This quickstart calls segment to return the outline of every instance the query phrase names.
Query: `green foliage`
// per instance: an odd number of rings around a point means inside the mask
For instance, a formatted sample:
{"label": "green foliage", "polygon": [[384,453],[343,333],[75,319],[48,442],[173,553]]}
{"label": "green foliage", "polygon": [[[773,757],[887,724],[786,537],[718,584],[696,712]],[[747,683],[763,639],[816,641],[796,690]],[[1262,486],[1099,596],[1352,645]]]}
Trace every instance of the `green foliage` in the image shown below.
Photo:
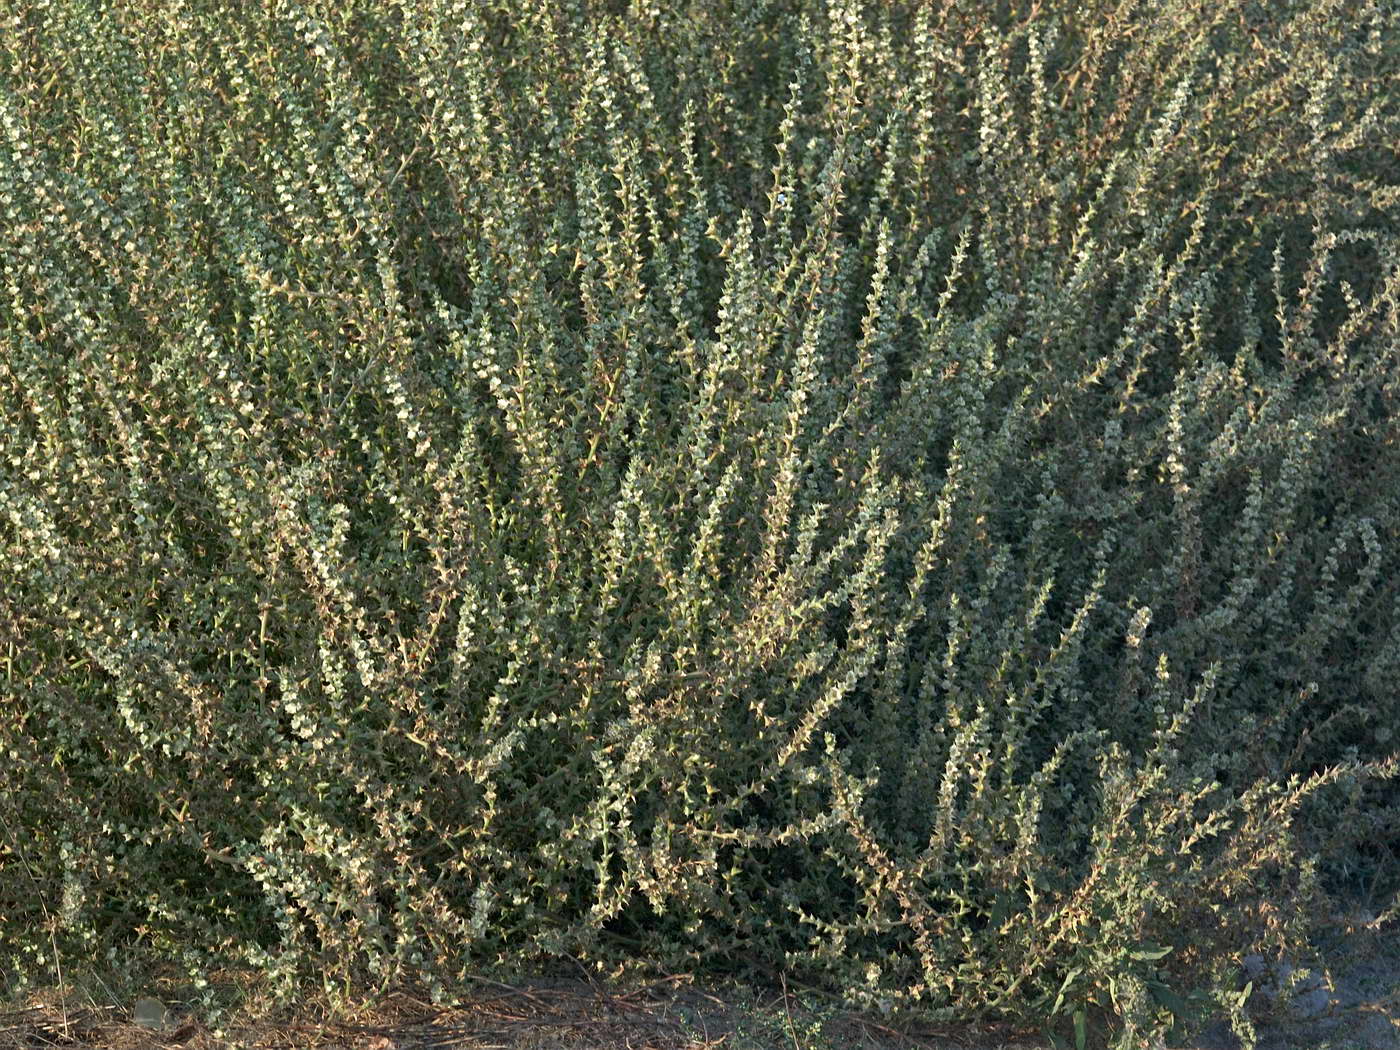
{"label": "green foliage", "polygon": [[57,963],[119,969],[138,946],[190,968],[249,964],[290,989],[308,976],[383,983],[413,971],[450,997],[464,973],[571,955],[598,966],[789,969],[897,1017],[1013,1019],[1078,1045],[1110,1028],[1119,1047],[1223,1008],[1249,1033],[1233,961],[1259,946],[1301,954],[1325,905],[1396,840],[1400,646],[1397,167],[1400,14],[1377,0],[1112,4],[753,0],[743,3],[296,2],[0,3],[0,325],[0,611],[5,662],[0,741],[0,966],[20,989]]}

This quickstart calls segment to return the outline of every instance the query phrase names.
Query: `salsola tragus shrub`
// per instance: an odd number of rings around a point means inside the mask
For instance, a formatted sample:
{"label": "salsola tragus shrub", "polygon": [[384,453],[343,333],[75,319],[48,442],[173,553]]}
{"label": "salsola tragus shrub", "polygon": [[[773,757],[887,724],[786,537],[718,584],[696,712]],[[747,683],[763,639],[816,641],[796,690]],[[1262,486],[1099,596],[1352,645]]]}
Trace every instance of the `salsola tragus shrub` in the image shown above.
{"label": "salsola tragus shrub", "polygon": [[1400,624],[1396,163],[1399,14],[1383,2],[1004,2],[492,3],[485,0],[242,4],[28,2],[0,7],[0,217],[4,691],[0,949],[12,989],[82,969],[126,969],[138,947],[191,969],[248,964],[282,981],[424,974],[447,996],[461,973],[557,958],[702,970],[796,968],[864,1005],[944,1019],[995,1016],[1063,1031],[1111,1020],[1123,1045],[1214,1004],[1247,1035],[1232,963],[1248,947],[1301,952],[1325,904],[1394,861]]}

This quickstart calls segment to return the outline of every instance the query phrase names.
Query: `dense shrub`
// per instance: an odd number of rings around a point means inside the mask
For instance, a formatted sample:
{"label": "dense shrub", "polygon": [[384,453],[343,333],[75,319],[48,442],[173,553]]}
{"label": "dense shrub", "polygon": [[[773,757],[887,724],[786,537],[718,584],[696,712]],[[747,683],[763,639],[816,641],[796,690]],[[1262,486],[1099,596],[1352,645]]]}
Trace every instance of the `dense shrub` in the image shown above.
{"label": "dense shrub", "polygon": [[14,989],[81,967],[109,972],[144,944],[191,969],[247,964],[283,981],[425,975],[448,997],[462,973],[554,959],[761,973],[790,966],[868,1006],[926,1019],[1000,1017],[1069,1034],[1088,1017],[1114,1023],[1123,1046],[1211,1004],[1247,1033],[1233,963],[1251,948],[1302,952],[1324,908],[1395,861],[1400,592],[1396,217],[1400,14],[1383,2],[976,2],[508,3],[483,0],[237,4],[28,2],[0,6],[1,546],[5,673],[0,731],[0,959]]}

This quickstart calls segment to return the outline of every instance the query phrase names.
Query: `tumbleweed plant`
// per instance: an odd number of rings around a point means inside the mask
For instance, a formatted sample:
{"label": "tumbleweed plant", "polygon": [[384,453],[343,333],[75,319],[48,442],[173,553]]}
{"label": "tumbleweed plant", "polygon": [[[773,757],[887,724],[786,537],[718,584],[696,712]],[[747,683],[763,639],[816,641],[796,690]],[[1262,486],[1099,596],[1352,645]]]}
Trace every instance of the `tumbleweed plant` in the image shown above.
{"label": "tumbleweed plant", "polygon": [[796,975],[895,1019],[1015,1021],[1064,1041],[1131,1047],[1221,1010],[1253,1045],[1237,961],[1248,950],[1306,954],[1316,923],[1396,857],[1400,660],[1400,213],[1400,9],[1381,0],[735,0],[0,1],[0,698],[0,964],[9,990],[128,969],[139,952],[201,973],[250,966],[289,996],[309,978],[377,987],[411,973],[452,999],[468,973],[508,973],[566,958],[616,970]]}

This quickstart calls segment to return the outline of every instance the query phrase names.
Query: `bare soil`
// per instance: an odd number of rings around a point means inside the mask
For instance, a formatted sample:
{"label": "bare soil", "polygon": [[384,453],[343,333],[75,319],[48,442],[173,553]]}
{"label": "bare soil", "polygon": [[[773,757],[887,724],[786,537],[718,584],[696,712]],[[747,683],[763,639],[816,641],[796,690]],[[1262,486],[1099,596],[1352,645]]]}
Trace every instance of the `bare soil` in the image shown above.
{"label": "bare soil", "polygon": [[[181,1005],[178,985],[161,985],[162,1017],[157,1003],[74,1005],[75,996],[35,995],[21,1008],[0,1013],[0,1050],[51,1048],[133,1050],[150,1048],[284,1050],[589,1050],[761,1050],[1046,1050],[1050,1045],[1042,1036],[989,1025],[900,1031],[873,1018],[840,1010],[810,989],[786,983],[779,994],[759,994],[739,985],[703,987],[682,976],[648,984],[610,985],[584,976],[540,978],[509,985],[481,980],[481,995],[467,1005],[447,1010],[432,1006],[417,991],[400,989],[378,1001],[348,1006],[310,998],[293,1009],[268,1009],[251,990],[241,993],[243,1005],[220,1032],[211,1031]],[[1276,965],[1257,976],[1249,1010],[1259,1034],[1258,1050],[1400,1050],[1400,923],[1378,923],[1365,913],[1338,920],[1326,945],[1330,968],[1284,994],[1271,994]],[[1214,1020],[1180,1050],[1238,1050],[1241,1044],[1222,1019]],[[225,975],[212,975],[215,986],[239,984]],[[1103,1036],[1096,1036],[1090,1046],[1104,1047]]]}

